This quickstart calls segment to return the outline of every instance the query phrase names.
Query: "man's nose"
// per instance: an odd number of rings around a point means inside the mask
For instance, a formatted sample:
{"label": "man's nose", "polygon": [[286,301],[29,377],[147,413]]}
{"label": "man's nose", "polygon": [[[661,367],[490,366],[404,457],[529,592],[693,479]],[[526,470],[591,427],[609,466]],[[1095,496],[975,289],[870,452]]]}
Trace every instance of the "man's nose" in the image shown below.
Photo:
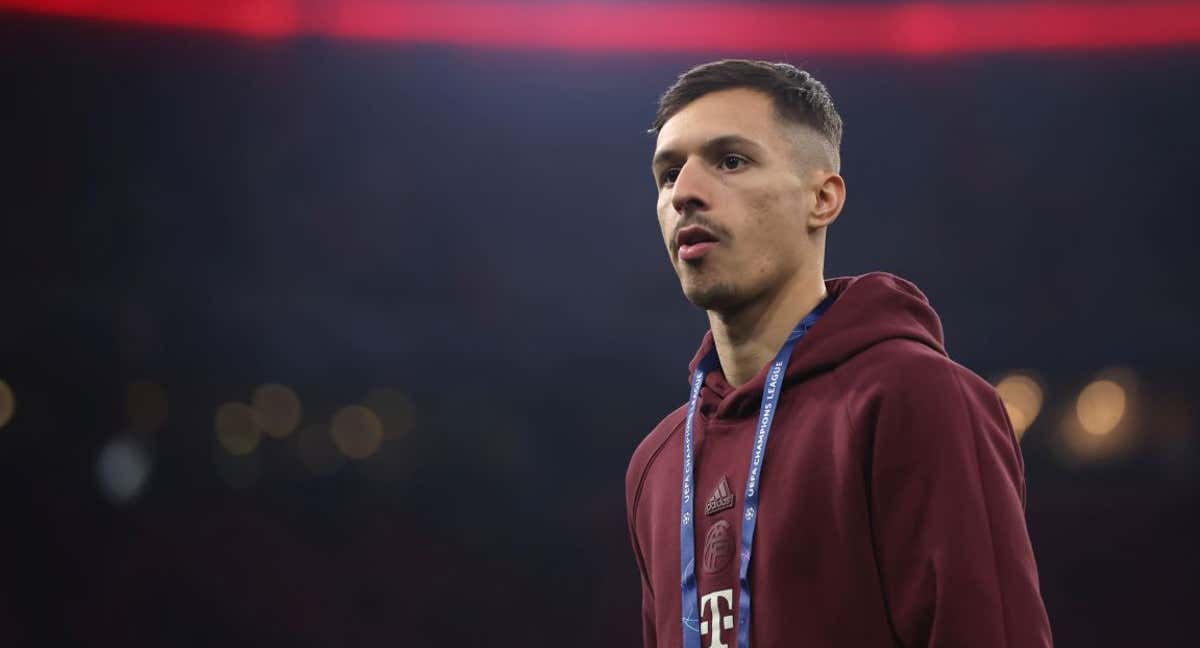
{"label": "man's nose", "polygon": [[672,202],[674,208],[681,216],[693,211],[704,210],[709,207],[708,181],[702,164],[694,161],[689,161],[683,165],[673,185]]}

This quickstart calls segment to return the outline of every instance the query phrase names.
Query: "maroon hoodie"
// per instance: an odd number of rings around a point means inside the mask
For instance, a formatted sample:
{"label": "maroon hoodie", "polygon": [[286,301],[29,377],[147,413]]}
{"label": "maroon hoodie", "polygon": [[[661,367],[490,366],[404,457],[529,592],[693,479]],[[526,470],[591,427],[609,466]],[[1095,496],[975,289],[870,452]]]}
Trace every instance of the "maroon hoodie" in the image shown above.
{"label": "maroon hoodie", "polygon": [[[792,352],[763,465],[758,519],[749,574],[752,597],[750,638],[753,648],[838,647],[1034,648],[1052,645],[1024,516],[1025,494],[1022,457],[1002,403],[989,383],[947,358],[939,319],[924,296],[912,283],[883,272],[826,281],[834,302]],[[768,365],[746,384],[732,388],[718,367],[705,378],[695,419],[695,571],[700,599],[701,644],[706,648],[736,647],[740,522],[753,437]],[[625,479],[629,524],[642,582],[644,644],[649,648],[682,646],[679,531],[684,405],[662,420],[635,450]],[[714,345],[709,331],[691,363],[692,371]]]}

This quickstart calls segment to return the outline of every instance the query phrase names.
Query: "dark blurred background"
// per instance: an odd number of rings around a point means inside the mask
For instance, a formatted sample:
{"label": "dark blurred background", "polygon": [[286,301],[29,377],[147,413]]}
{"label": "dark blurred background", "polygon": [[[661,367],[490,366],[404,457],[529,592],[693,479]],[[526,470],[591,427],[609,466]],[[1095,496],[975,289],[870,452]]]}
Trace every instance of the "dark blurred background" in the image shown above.
{"label": "dark blurred background", "polygon": [[[788,60],[816,73],[832,91],[845,122],[846,210],[830,232],[826,276],[894,271],[922,287],[943,319],[951,356],[997,385],[1023,440],[1029,521],[1045,601],[1058,646],[1195,646],[1194,611],[1200,601],[1200,450],[1197,450],[1200,38],[1065,47],[1006,45],[988,51],[806,51],[798,24],[795,48],[504,47],[321,34],[322,11],[337,3],[293,3],[312,10],[306,29],[286,34],[143,23],[127,16],[50,15],[37,2],[0,2],[0,646],[632,646],[640,641],[638,580],[624,521],[623,479],[628,457],[653,424],[686,398],[687,364],[706,327],[704,316],[684,301],[658,235],[649,167],[653,139],[646,133],[658,96],[687,67],[726,55]],[[672,32],[695,5],[658,3],[680,20],[636,29]],[[1179,5],[1179,20],[1198,34],[1195,3]],[[71,2],[41,3],[53,14],[69,14]],[[81,8],[155,3],[75,3]]]}

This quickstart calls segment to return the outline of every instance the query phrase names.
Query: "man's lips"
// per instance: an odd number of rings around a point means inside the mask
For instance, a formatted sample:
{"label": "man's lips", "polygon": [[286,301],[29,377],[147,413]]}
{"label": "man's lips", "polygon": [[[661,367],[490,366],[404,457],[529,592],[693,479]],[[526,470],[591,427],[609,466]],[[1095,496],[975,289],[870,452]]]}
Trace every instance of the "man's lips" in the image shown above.
{"label": "man's lips", "polygon": [[676,238],[679,258],[686,261],[696,260],[702,257],[718,244],[719,240],[714,234],[702,227],[693,225],[679,231]]}
{"label": "man's lips", "polygon": [[691,261],[699,259],[706,255],[708,252],[718,244],[715,240],[710,242],[703,242],[690,245],[684,245],[679,247],[679,258],[685,261]]}

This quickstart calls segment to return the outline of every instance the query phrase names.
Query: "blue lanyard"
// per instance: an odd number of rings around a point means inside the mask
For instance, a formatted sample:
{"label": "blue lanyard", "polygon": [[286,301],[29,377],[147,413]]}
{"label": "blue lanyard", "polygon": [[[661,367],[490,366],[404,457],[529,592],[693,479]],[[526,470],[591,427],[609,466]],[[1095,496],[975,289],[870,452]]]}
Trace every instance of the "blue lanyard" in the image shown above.
{"label": "blue lanyard", "polygon": [[[748,582],[748,573],[757,518],[760,477],[768,438],[791,351],[833,301],[830,295],[801,321],[788,337],[775,359],[765,382],[758,425],[752,450],[743,506],[739,579],[738,628],[738,648],[748,648],[751,595]],[[694,558],[694,462],[693,423],[701,388],[707,374],[719,363],[715,348],[700,361],[693,375],[683,438],[683,471],[681,497],[681,530],[680,534],[683,642],[684,648],[700,648],[700,615]],[[721,631],[714,627],[712,633]]]}

